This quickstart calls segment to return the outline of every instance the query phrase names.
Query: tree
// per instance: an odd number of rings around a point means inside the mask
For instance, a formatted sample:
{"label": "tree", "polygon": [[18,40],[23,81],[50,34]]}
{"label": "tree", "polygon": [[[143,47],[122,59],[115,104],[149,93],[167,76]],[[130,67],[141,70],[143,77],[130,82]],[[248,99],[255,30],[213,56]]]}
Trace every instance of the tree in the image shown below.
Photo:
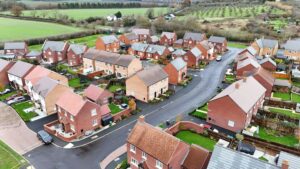
{"label": "tree", "polygon": [[115,16],[118,18],[122,18],[122,14],[119,10],[116,14],[115,12]]}
{"label": "tree", "polygon": [[12,6],[11,11],[11,13],[15,16],[19,17],[22,13],[23,9],[23,7],[17,5],[13,5],[15,6]]}
{"label": "tree", "polygon": [[36,17],[37,15],[37,11],[36,10],[32,10],[30,13],[30,14],[32,17]]}
{"label": "tree", "polygon": [[153,8],[149,8],[146,12],[146,17],[150,19],[153,19],[154,17],[154,12]]}

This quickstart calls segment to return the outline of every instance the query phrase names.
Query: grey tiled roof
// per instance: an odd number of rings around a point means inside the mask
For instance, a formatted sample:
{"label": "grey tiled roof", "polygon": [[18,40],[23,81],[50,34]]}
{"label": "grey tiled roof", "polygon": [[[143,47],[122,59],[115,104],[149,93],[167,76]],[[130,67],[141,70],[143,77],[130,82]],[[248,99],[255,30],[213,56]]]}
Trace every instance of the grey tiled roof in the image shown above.
{"label": "grey tiled roof", "polygon": [[255,158],[243,153],[227,148],[223,147],[219,145],[215,145],[213,152],[208,165],[207,169],[280,169],[280,167]]}
{"label": "grey tiled roof", "polygon": [[165,46],[157,45],[149,45],[149,46],[146,51],[148,53],[159,53],[157,54],[162,55],[163,53],[166,49],[166,47]]}
{"label": "grey tiled roof", "polygon": [[254,56],[255,54],[256,56],[257,52],[252,46],[250,46],[246,49],[250,52],[250,54]]}
{"label": "grey tiled roof", "polygon": [[115,64],[119,58],[121,56],[118,54],[104,51],[100,51],[100,49],[96,54],[94,59],[97,61],[98,61],[111,64]]}
{"label": "grey tiled roof", "polygon": [[134,33],[128,33],[124,35],[130,40],[133,40],[138,39],[138,35]]}
{"label": "grey tiled roof", "polygon": [[282,163],[284,160],[288,161],[289,167],[289,169],[299,169],[300,165],[300,157],[298,156],[296,156],[292,154],[286,153],[288,152],[283,152],[281,151],[279,155],[278,163],[278,167],[279,165],[281,168]]}
{"label": "grey tiled roof", "polygon": [[185,40],[191,39],[197,41],[202,41],[203,40],[203,36],[202,35],[204,34],[191,32],[186,32],[183,38]]}
{"label": "grey tiled roof", "polygon": [[151,37],[151,42],[154,43],[158,42],[159,41],[159,37],[155,36],[151,36],[150,39]]}
{"label": "grey tiled roof", "polygon": [[65,46],[67,42],[59,41],[45,41],[45,42],[42,48],[43,51],[47,50],[49,47],[52,51],[61,52],[63,51]]}
{"label": "grey tiled roof", "polygon": [[27,55],[26,53],[26,57],[36,57],[41,55],[41,52],[37,51],[33,51],[29,52]]}
{"label": "grey tiled roof", "polygon": [[86,50],[87,46],[86,45],[76,44],[71,44],[68,49],[68,51],[72,50],[76,55],[83,54]]}
{"label": "grey tiled roof", "polygon": [[263,59],[258,63],[261,64],[262,64],[266,62],[270,62],[271,63],[275,66],[277,66],[276,62],[271,59],[270,57],[267,57]]}
{"label": "grey tiled roof", "polygon": [[133,43],[131,46],[132,49],[136,51],[145,52],[149,45],[150,44],[137,43]]}
{"label": "grey tiled roof", "polygon": [[119,41],[115,35],[109,35],[105,36],[99,37],[103,40],[104,44],[110,44],[114,42],[118,42]]}
{"label": "grey tiled roof", "polygon": [[279,41],[270,39],[266,39],[262,38],[264,39],[259,39],[256,41],[260,48],[273,48],[279,43],[277,42]]}
{"label": "grey tiled roof", "polygon": [[287,41],[287,42],[284,46],[286,50],[288,50],[300,52],[300,40],[291,40]]}
{"label": "grey tiled roof", "polygon": [[162,80],[167,78],[168,76],[168,74],[158,65],[148,68],[143,70],[137,73],[136,72],[136,77],[137,76],[143,81],[146,86],[150,86]]}
{"label": "grey tiled roof", "polygon": [[161,37],[165,36],[169,39],[175,38],[175,35],[177,35],[173,32],[162,32]]}
{"label": "grey tiled roof", "polygon": [[2,59],[0,59],[0,73],[5,67],[6,69],[6,66],[10,64],[10,62]]}
{"label": "grey tiled roof", "polygon": [[191,53],[197,58],[201,57],[202,53],[197,47],[195,47],[191,49]]}
{"label": "grey tiled roof", "polygon": [[277,86],[279,86],[291,88],[291,82],[290,84],[289,80],[279,79],[275,79],[274,85]]}
{"label": "grey tiled roof", "polygon": [[210,37],[208,41],[211,42],[219,43],[223,43],[227,40],[226,39],[225,37],[211,36]]}
{"label": "grey tiled roof", "polygon": [[187,64],[181,57],[176,58],[175,60],[171,61],[171,63],[176,69],[178,71],[184,68]]}
{"label": "grey tiled roof", "polygon": [[136,28],[132,30],[132,32],[138,35],[143,34],[150,35],[150,31],[151,30],[147,29]]}
{"label": "grey tiled roof", "polygon": [[32,67],[33,69],[34,65],[24,62],[20,61],[17,61],[8,71],[9,74],[16,76],[21,78],[27,74],[31,69]]}
{"label": "grey tiled roof", "polygon": [[93,49],[94,48],[90,48],[84,53],[83,58],[91,59],[95,59],[94,58],[97,54],[99,50]]}
{"label": "grey tiled roof", "polygon": [[33,91],[34,91],[44,98],[49,94],[52,90],[53,89],[58,85],[58,82],[57,81],[52,79],[53,78],[46,77],[44,77],[40,79],[33,87]]}
{"label": "grey tiled roof", "polygon": [[179,39],[175,41],[174,44],[182,44],[183,43],[183,39]]}
{"label": "grey tiled roof", "polygon": [[7,42],[4,44],[4,48],[5,50],[14,49],[25,49],[26,45],[26,43],[24,42]]}
{"label": "grey tiled roof", "polygon": [[171,54],[179,55],[183,55],[187,53],[185,51],[181,49],[178,49]]}
{"label": "grey tiled roof", "polygon": [[128,67],[131,62],[135,59],[135,57],[130,55],[121,55],[118,60],[117,60],[115,64],[118,65],[125,67]]}

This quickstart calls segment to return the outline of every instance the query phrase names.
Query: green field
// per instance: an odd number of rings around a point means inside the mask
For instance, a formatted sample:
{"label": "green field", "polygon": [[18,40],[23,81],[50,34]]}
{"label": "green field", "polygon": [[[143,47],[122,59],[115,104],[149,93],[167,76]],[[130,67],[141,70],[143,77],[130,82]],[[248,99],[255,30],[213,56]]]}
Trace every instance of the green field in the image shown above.
{"label": "green field", "polygon": [[[69,16],[69,18],[72,18],[76,20],[80,20],[85,19],[91,17],[106,17],[106,16],[114,14],[119,11],[121,12],[123,16],[134,15],[145,15],[146,11],[150,8],[125,8],[119,9],[114,8],[110,9],[72,9],[52,10],[35,10],[36,12],[36,16],[41,17],[42,17],[43,13],[47,13],[46,19],[47,18],[54,18],[54,17],[57,13]],[[160,8],[156,7],[158,8],[153,8],[156,15],[158,15],[163,14],[167,12],[167,8]],[[28,11],[23,11],[23,16],[32,16],[33,14],[32,10],[26,10]],[[10,14],[10,12],[6,10],[5,14]]]}
{"label": "green field", "polygon": [[8,169],[19,168],[27,163],[23,158],[23,157],[18,154],[9,147],[4,143],[0,140],[0,169]]}
{"label": "green field", "polygon": [[0,43],[1,41],[22,40],[44,37],[57,35],[68,34],[82,31],[83,29],[51,23],[42,22],[30,21],[21,20],[4,18],[0,18]]}

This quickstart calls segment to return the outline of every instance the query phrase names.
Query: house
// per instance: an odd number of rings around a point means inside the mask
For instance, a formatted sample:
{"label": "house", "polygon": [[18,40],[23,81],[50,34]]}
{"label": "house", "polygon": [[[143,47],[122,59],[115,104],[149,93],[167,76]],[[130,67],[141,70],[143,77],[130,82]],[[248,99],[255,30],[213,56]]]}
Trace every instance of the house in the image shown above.
{"label": "house", "polygon": [[275,72],[277,67],[277,66],[276,62],[271,59],[270,57],[267,57],[259,61],[259,64],[265,69],[271,72]]}
{"label": "house", "polygon": [[115,73],[117,78],[126,78],[131,76],[137,72],[143,69],[142,62],[141,63],[140,59],[133,57],[135,56],[129,55],[121,55],[117,61],[116,61],[114,65],[115,65]]}
{"label": "house", "polygon": [[90,73],[95,71],[95,58],[97,54],[100,51],[92,48],[90,48],[84,53],[83,58],[83,72],[86,73]]}
{"label": "house", "polygon": [[69,47],[69,46],[68,42],[60,41],[50,41],[46,40],[43,45],[42,48],[43,58],[46,62],[53,63],[58,63],[58,62],[66,60],[67,56],[67,51]]}
{"label": "house", "polygon": [[240,132],[250,124],[252,117],[256,115],[258,108],[261,107],[263,101],[265,96],[266,89],[256,80],[251,76],[235,82],[226,88],[212,99],[208,103],[207,122],[212,124],[234,132]]}
{"label": "house", "polygon": [[76,94],[71,91],[67,91],[62,94],[62,96],[57,100],[56,105],[56,109],[58,113],[58,118],[59,122],[62,126],[62,129],[64,132],[76,137],[77,138],[79,138],[86,134],[90,133],[96,129],[98,129],[102,127],[101,122],[101,117],[102,117],[100,104],[99,105],[88,100],[84,100],[80,95]]}
{"label": "house", "polygon": [[64,92],[68,91],[72,91],[72,89],[67,86],[62,84],[58,81],[51,78],[47,76],[40,78],[36,83],[34,83],[32,88],[31,91],[31,99],[33,100],[35,107],[40,108],[44,114],[44,115],[48,115],[56,113],[55,104],[57,100],[61,97]]}
{"label": "house", "polygon": [[4,54],[7,55],[14,55],[19,59],[21,59],[29,52],[27,44],[24,42],[8,42],[4,43]]}
{"label": "house", "polygon": [[82,64],[83,60],[82,58],[85,52],[87,51],[88,47],[86,45],[76,44],[71,44],[68,49],[67,54],[68,65],[71,66],[77,66]]}
{"label": "house", "polygon": [[216,52],[218,53],[222,53],[226,51],[227,49],[227,41],[225,37],[214,36],[210,36],[210,38],[208,40],[209,44],[213,45]]}
{"label": "house", "polygon": [[251,44],[252,47],[258,52],[258,56],[273,56],[277,55],[277,53],[279,46],[279,42],[276,40],[261,38],[262,39],[258,39]]}
{"label": "house", "polygon": [[123,34],[119,36],[120,43],[121,42],[123,42],[126,46],[133,45],[131,44],[135,43],[139,42],[139,38],[138,35],[137,35],[134,33],[125,33],[127,34]]}
{"label": "house", "polygon": [[181,141],[177,138],[170,134],[145,122],[144,116],[140,116],[136,124],[131,131],[128,137],[126,145],[127,147],[127,159],[131,169],[145,168],[150,169],[154,168],[161,169],[206,169],[210,156],[211,155],[209,151],[201,147],[194,145],[189,145]]}
{"label": "house", "polygon": [[35,66],[26,62],[21,61],[17,61],[7,72],[9,81],[13,88],[20,90],[24,90],[25,84],[25,79],[26,75],[30,73]]}
{"label": "house", "polygon": [[277,166],[281,167],[281,169],[295,169],[299,168],[300,164],[300,157],[283,151],[282,150],[279,154],[278,159]]}
{"label": "house", "polygon": [[149,45],[150,44],[138,43],[133,43],[129,49],[128,50],[128,54],[132,55],[137,56],[141,59],[145,59],[146,57],[146,51]]}
{"label": "house", "polygon": [[240,52],[241,53],[238,53],[237,57],[236,57],[234,62],[237,63],[239,61],[241,61],[249,58],[252,59],[256,60],[257,52],[252,46],[250,46],[248,47]]}
{"label": "house", "polygon": [[202,57],[202,53],[198,47],[193,47],[191,50],[187,51],[187,52],[184,56],[183,58],[185,62],[187,62],[188,67],[193,68],[197,68],[199,65],[200,60]]}
{"label": "house", "polygon": [[207,39],[205,34],[199,33],[190,32],[186,32],[183,38],[183,47],[189,49],[193,48],[194,47],[202,41]]}
{"label": "house", "polygon": [[7,72],[14,64],[14,62],[8,61],[1,59],[0,60],[0,88],[3,88],[9,84],[9,81]]}
{"label": "house", "polygon": [[168,74],[169,78],[169,83],[175,85],[182,82],[185,78],[187,74],[187,63],[180,57],[179,57],[172,61],[164,67],[165,72]]}
{"label": "house", "polygon": [[254,72],[249,74],[248,77],[249,75],[254,77],[266,90],[265,98],[266,97],[271,97],[273,86],[275,82],[275,79],[271,73],[263,68],[264,67],[259,67],[259,68],[254,71]]}
{"label": "house", "polygon": [[105,51],[110,52],[118,53],[117,52],[119,51],[120,47],[120,42],[116,36],[114,35],[108,35],[106,36],[98,37],[96,41],[96,49]]}
{"label": "house", "polygon": [[200,50],[202,54],[202,58],[203,60],[208,62],[213,60],[215,59],[217,55],[216,54],[214,45],[211,44],[207,41],[209,40],[205,40],[201,42],[196,46],[199,50]]}
{"label": "house", "polygon": [[173,53],[172,51],[172,59],[175,59],[179,57],[183,57],[186,53],[184,50],[180,49],[176,49]]}
{"label": "house", "polygon": [[150,30],[148,29],[144,29],[136,28],[132,30],[132,33],[135,33],[137,36],[138,34],[139,42],[146,42],[150,37]]}
{"label": "house", "polygon": [[[220,169],[218,168],[227,169],[276,169],[280,169],[279,167],[275,165],[259,159],[244,153],[228,148],[224,147],[220,145],[215,145],[213,152],[208,165],[207,169]],[[281,169],[288,169],[286,168],[281,168]]]}
{"label": "house", "polygon": [[182,48],[183,44],[183,39],[179,39],[177,40],[173,43],[173,47],[176,48]]}
{"label": "house", "polygon": [[284,56],[288,57],[290,59],[298,61],[300,60],[300,41],[299,39],[297,40],[288,40],[284,46]]}
{"label": "house", "polygon": [[91,84],[84,90],[83,95],[83,96],[91,101],[96,103],[97,104],[102,105],[109,104],[110,100],[110,98],[111,100],[114,96],[115,95],[107,90],[101,88],[95,85]]}
{"label": "house", "polygon": [[177,36],[175,32],[162,32],[160,39],[160,45],[171,46],[173,46],[173,43],[177,40]]}
{"label": "house", "polygon": [[152,36],[149,38],[148,37],[147,43],[152,44],[159,44],[160,38],[157,36],[154,35]]}
{"label": "house", "polygon": [[250,74],[254,72],[259,68],[261,67],[259,63],[256,60],[248,58],[249,59],[243,60],[238,62],[237,65],[236,74],[237,78],[243,78],[244,76],[248,76]]}
{"label": "house", "polygon": [[94,71],[98,72],[99,71],[104,71],[107,75],[115,74],[115,64],[120,57],[120,55],[118,54],[100,50],[100,51],[97,52],[94,58],[95,61],[94,62],[95,68],[94,66]]}
{"label": "house", "polygon": [[132,96],[139,100],[144,102],[148,102],[159,97],[161,94],[165,93],[168,89],[168,75],[160,66],[156,65],[143,70],[138,72],[134,75],[130,77],[126,80],[126,95],[128,96]]}
{"label": "house", "polygon": [[35,60],[39,62],[40,60],[41,62],[42,56],[42,52],[36,51],[31,51],[25,55],[25,57],[26,59]]}
{"label": "house", "polygon": [[162,59],[160,58],[165,58],[171,53],[169,49],[167,47],[159,45],[154,45],[150,44],[146,50],[145,56],[150,59],[151,58],[157,60]]}

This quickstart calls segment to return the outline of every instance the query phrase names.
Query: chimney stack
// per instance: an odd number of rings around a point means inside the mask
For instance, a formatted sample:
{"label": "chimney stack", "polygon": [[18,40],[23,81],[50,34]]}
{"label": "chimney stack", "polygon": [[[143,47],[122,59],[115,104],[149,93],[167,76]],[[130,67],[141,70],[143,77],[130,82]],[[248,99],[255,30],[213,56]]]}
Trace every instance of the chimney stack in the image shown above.
{"label": "chimney stack", "polygon": [[283,160],[282,162],[281,169],[288,169],[289,167],[289,162],[287,160]]}
{"label": "chimney stack", "polygon": [[236,83],[235,86],[236,89],[239,89],[240,85],[239,83]]}
{"label": "chimney stack", "polygon": [[139,122],[144,123],[145,121],[145,117],[146,116],[143,115],[139,116],[138,121]]}

